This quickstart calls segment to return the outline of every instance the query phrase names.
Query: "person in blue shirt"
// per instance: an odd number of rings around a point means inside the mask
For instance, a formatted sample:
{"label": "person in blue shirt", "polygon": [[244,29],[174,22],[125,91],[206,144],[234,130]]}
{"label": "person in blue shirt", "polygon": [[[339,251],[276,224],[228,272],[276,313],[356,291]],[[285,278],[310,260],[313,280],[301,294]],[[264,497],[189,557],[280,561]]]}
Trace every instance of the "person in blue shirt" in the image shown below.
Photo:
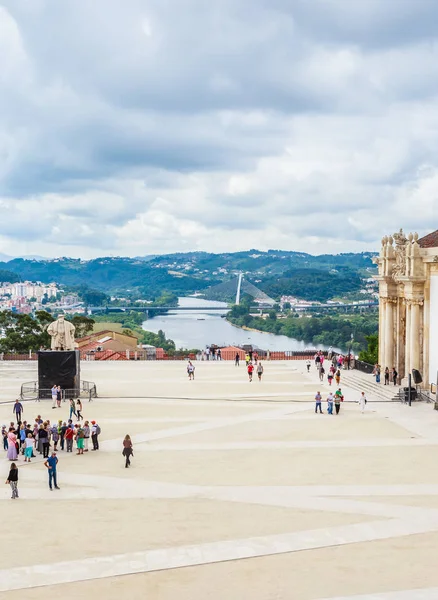
{"label": "person in blue shirt", "polygon": [[47,467],[49,476],[49,486],[51,491],[53,489],[52,484],[54,484],[55,489],[60,489],[57,484],[57,469],[58,459],[56,455],[56,452],[52,452],[51,456],[45,461],[44,465]]}

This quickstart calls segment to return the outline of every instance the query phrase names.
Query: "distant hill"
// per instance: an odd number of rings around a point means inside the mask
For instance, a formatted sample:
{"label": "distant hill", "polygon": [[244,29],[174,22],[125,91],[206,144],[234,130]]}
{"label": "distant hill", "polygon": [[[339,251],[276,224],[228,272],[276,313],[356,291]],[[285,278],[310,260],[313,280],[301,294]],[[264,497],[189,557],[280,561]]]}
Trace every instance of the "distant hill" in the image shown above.
{"label": "distant hill", "polygon": [[307,299],[317,293],[326,299],[343,293],[354,292],[360,287],[362,277],[367,277],[376,272],[372,261],[373,253],[326,255],[314,256],[306,253],[275,250],[263,252],[254,249],[244,252],[215,254],[204,252],[194,252],[132,258],[114,257],[105,257],[86,261],[78,259],[64,258],[49,260],[31,260],[16,258],[0,264],[0,269],[10,271],[23,280],[41,281],[46,283],[55,282],[67,287],[84,286],[111,294],[133,295],[151,300],[165,292],[183,295],[201,291],[208,287],[231,279],[239,272],[243,272],[246,278],[270,295],[277,297],[283,294],[293,294]]}

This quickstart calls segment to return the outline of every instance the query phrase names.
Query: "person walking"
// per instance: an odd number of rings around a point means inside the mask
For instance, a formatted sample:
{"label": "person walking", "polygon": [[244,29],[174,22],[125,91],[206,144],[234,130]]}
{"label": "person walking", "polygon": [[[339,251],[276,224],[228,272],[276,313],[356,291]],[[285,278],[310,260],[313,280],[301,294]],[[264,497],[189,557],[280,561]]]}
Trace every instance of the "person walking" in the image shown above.
{"label": "person walking", "polygon": [[237,352],[235,356],[235,366],[239,366],[240,362],[240,356],[238,352]]}
{"label": "person walking", "polygon": [[361,395],[359,399],[359,406],[362,413],[364,413],[366,407],[367,401],[366,397],[364,392],[361,392]]}
{"label": "person walking", "polygon": [[187,370],[189,380],[194,380],[194,374],[195,368],[191,361],[190,360],[188,361]]}
{"label": "person walking", "polygon": [[82,411],[82,404],[80,399],[78,398],[76,403],[77,417],[78,420],[83,420]]}
{"label": "person walking", "polygon": [[128,433],[124,438],[123,443],[123,451],[122,453],[126,460],[125,463],[125,468],[128,468],[130,465],[130,457],[133,456],[133,447],[131,439]]}
{"label": "person walking", "polygon": [[261,382],[262,377],[264,369],[261,362],[259,362],[257,366],[257,374],[259,382]]}
{"label": "person walking", "polygon": [[338,415],[340,411],[341,402],[343,402],[344,398],[340,387],[335,393],[334,402],[335,407],[336,415]]}
{"label": "person walking", "polygon": [[384,377],[384,385],[389,385],[390,378],[390,374],[389,369],[388,367],[385,368]]}
{"label": "person walking", "polygon": [[327,413],[331,415],[333,414],[333,408],[334,398],[332,393],[330,392],[327,398]]}
{"label": "person walking", "polygon": [[330,371],[327,376],[327,379],[330,387],[332,385],[333,377],[333,373]]}
{"label": "person walking", "polygon": [[252,362],[249,362],[247,366],[247,370],[249,379],[249,382],[252,382],[253,373],[254,369]]}
{"label": "person walking", "polygon": [[91,431],[91,437],[93,445],[92,451],[93,450],[94,451],[99,450],[99,445],[98,436],[100,435],[101,431],[100,427],[95,420],[91,421],[92,426]]}
{"label": "person walking", "polygon": [[19,498],[18,489],[18,469],[14,461],[11,463],[9,474],[5,483],[10,485],[12,493],[11,499],[14,499]]}
{"label": "person walking", "polygon": [[335,380],[337,385],[341,384],[340,383],[341,377],[341,373],[339,367],[335,374]]}
{"label": "person walking", "polygon": [[311,361],[309,360],[307,360],[306,365],[308,374],[310,371],[311,365]]}
{"label": "person walking", "polygon": [[49,487],[51,491],[53,489],[52,485],[58,490],[60,489],[57,484],[57,468],[58,460],[56,452],[52,451],[51,456],[47,458],[44,464],[48,470],[49,480]]}
{"label": "person walking", "polygon": [[319,369],[319,378],[322,383],[324,379],[325,370],[321,362]]}
{"label": "person walking", "polygon": [[18,456],[18,448],[17,437],[15,433],[14,427],[10,427],[7,437],[8,441],[8,445],[7,458],[8,460],[13,461],[17,460]]}
{"label": "person walking", "polygon": [[320,393],[320,391],[319,390],[315,396],[315,414],[319,411],[320,415],[321,414],[323,413],[322,408],[322,397]]}
{"label": "person walking", "polygon": [[58,386],[55,384],[54,384],[51,389],[52,403],[52,409],[55,409],[57,405],[58,390]]}
{"label": "person walking", "polygon": [[69,405],[70,411],[69,419],[71,420],[72,418],[73,413],[77,419],[77,415],[75,402],[73,398],[71,398],[69,402],[70,402],[70,407]]}
{"label": "person walking", "polygon": [[13,413],[15,414],[16,420],[17,423],[21,423],[22,418],[22,414],[24,411],[22,403],[17,399],[14,404],[13,409]]}
{"label": "person walking", "polygon": [[32,433],[28,433],[27,437],[25,441],[25,462],[31,462],[31,459],[33,455],[34,441]]}
{"label": "person walking", "polygon": [[397,381],[398,373],[395,367],[393,367],[392,372],[392,380],[395,387],[397,385]]}
{"label": "person walking", "polygon": [[220,361],[222,360],[222,357],[221,348],[218,348],[217,353],[217,360]]}

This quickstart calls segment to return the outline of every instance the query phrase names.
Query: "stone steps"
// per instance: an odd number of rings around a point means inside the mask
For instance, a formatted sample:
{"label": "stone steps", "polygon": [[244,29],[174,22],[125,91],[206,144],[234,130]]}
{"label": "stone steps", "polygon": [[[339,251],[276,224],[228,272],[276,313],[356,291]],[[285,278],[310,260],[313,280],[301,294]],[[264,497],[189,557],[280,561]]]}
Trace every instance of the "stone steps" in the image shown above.
{"label": "stone steps", "polygon": [[398,401],[399,387],[397,386],[386,386],[382,383],[380,384],[375,382],[373,376],[354,370],[341,371],[341,386],[343,382],[349,387],[360,392],[364,391],[366,395],[372,395],[375,400],[382,401]]}

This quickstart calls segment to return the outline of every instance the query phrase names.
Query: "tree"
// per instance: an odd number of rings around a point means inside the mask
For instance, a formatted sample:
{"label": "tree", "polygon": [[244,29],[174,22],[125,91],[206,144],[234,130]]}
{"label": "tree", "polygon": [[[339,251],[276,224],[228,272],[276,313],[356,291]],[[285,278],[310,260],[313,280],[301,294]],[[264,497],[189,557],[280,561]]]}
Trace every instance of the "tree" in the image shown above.
{"label": "tree", "polygon": [[53,320],[51,316],[44,311],[38,311],[35,318],[24,314],[18,314],[7,311],[0,313],[0,328],[3,328],[4,336],[0,340],[0,352],[11,352],[24,353],[50,347],[50,337],[46,330],[48,323]]}
{"label": "tree", "polygon": [[84,315],[74,315],[70,320],[75,327],[75,337],[80,338],[84,337],[93,331],[93,327],[95,323],[94,320]]}
{"label": "tree", "polygon": [[370,364],[374,364],[378,363],[378,349],[379,345],[378,334],[372,334],[367,336],[366,337],[367,345],[367,349],[360,352],[359,356],[359,360]]}

